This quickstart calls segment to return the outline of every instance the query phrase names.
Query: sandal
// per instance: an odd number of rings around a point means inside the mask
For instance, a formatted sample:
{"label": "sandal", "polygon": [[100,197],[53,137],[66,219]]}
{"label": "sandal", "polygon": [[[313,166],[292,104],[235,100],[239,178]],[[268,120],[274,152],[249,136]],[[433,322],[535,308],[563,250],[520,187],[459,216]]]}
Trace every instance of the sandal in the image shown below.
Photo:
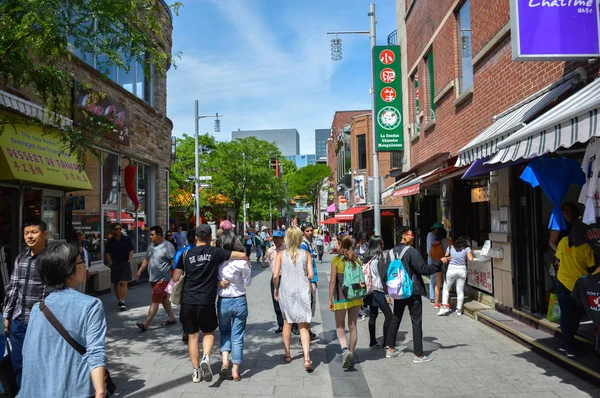
{"label": "sandal", "polygon": [[142,323],[138,323],[140,322],[136,323],[136,326],[140,329],[141,329],[142,332],[146,332],[148,330],[146,326]]}
{"label": "sandal", "polygon": [[228,362],[226,365],[225,363],[221,366],[220,375],[221,377],[225,377],[229,376],[229,366]]}
{"label": "sandal", "polygon": [[239,375],[236,377],[232,375],[231,379],[235,382],[239,382],[241,380],[241,376]]}
{"label": "sandal", "polygon": [[286,363],[291,363],[292,359],[291,355],[285,355],[284,353],[283,360]]}
{"label": "sandal", "polygon": [[163,326],[168,326],[173,325],[177,323],[177,320],[168,320],[160,324]]}
{"label": "sandal", "polygon": [[312,365],[312,361],[308,360],[305,360],[304,362],[304,366],[307,373],[312,373],[314,369],[313,369]]}

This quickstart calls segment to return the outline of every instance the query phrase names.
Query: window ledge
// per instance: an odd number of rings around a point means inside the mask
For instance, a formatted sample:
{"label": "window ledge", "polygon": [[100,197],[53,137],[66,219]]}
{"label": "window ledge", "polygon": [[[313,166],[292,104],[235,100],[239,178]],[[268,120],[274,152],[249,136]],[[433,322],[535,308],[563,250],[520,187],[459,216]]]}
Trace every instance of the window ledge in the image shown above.
{"label": "window ledge", "polygon": [[410,139],[411,141],[411,143],[417,141],[420,137],[420,135],[419,134],[415,134],[413,135],[412,135]]}
{"label": "window ledge", "polygon": [[492,52],[497,45],[510,33],[511,29],[511,24],[509,21],[505,26],[501,28],[487,44],[472,58],[472,64],[474,67],[482,61],[488,54]]}
{"label": "window ledge", "polygon": [[436,124],[436,120],[434,118],[433,120],[429,120],[424,126],[423,129],[426,133],[430,131],[434,128]]}
{"label": "window ledge", "polygon": [[420,111],[417,116],[418,116],[419,119],[423,119],[424,115],[424,111]]}
{"label": "window ledge", "polygon": [[455,100],[454,103],[455,106],[459,106],[461,105],[472,98],[473,94],[473,87],[471,87],[463,93],[458,96]]}
{"label": "window ledge", "polygon": [[447,86],[443,88],[439,94],[434,98],[434,103],[437,105],[440,100],[444,97],[455,87],[455,83],[453,79]]}

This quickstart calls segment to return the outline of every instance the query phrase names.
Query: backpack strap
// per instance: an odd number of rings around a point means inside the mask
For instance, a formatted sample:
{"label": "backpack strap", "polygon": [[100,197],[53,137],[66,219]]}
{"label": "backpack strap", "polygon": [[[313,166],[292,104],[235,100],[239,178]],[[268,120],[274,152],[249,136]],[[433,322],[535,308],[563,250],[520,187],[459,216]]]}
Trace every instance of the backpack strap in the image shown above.
{"label": "backpack strap", "polygon": [[46,306],[45,302],[41,302],[39,305],[41,312],[57,331],[66,341],[70,345],[82,356],[86,354],[86,348],[73,339],[72,337],[64,327],[60,321],[56,318],[50,309]]}
{"label": "backpack strap", "polygon": [[411,246],[406,245],[402,250],[399,256],[399,260],[402,260],[403,257],[410,247]]}

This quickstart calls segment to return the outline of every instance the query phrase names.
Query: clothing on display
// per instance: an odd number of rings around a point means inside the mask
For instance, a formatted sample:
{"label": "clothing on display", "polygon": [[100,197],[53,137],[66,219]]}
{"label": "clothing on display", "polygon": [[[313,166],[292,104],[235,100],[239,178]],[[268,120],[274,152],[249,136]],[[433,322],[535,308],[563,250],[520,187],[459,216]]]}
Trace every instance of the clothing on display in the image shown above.
{"label": "clothing on display", "polygon": [[583,217],[583,222],[588,225],[596,222],[596,202],[595,198],[597,187],[597,183],[600,171],[600,141],[593,138],[587,146],[583,161],[581,167],[582,171],[585,173],[586,181],[581,191],[578,202],[585,205],[585,209]]}

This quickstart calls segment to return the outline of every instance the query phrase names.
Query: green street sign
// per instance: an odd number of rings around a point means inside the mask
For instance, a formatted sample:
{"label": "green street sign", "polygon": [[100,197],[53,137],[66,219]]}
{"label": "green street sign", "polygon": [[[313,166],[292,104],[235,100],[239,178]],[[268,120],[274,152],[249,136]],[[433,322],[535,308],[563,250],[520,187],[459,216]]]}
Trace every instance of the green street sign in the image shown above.
{"label": "green street sign", "polygon": [[375,114],[375,131],[377,139],[377,144],[376,151],[382,152],[399,151],[403,151],[403,129],[402,106],[401,71],[400,50],[399,46],[376,46],[373,48],[374,76]]}

